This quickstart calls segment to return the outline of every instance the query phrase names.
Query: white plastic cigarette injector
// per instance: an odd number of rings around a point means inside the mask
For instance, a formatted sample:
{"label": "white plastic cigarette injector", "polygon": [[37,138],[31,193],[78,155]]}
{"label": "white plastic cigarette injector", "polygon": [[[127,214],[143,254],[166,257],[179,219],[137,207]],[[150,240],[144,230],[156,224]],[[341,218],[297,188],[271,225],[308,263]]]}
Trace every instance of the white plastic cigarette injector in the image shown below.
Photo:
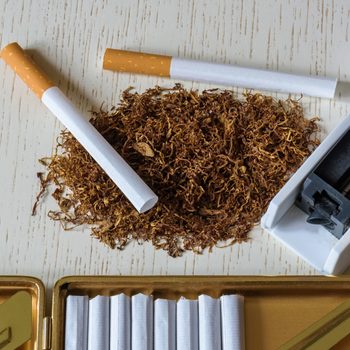
{"label": "white plastic cigarette injector", "polygon": [[316,76],[306,76],[266,70],[242,67],[233,65],[204,62],[197,60],[191,60],[168,56],[113,49],[108,48],[105,53],[103,63],[103,68],[108,70],[141,74],[153,75],[175,79],[199,81],[239,87],[288,93],[305,94],[305,95],[328,98],[333,98],[335,93],[337,83],[337,79],[328,78]]}
{"label": "white plastic cigarette injector", "polygon": [[138,212],[142,213],[152,208],[156,203],[158,198],[155,194],[126,162],[94,127],[63,93],[59,88],[54,85],[23,50],[17,43],[13,43],[6,46],[0,53],[1,58],[14,69],[14,70],[28,86],[41,100],[48,108],[65,126],[102,168],[133,205]]}

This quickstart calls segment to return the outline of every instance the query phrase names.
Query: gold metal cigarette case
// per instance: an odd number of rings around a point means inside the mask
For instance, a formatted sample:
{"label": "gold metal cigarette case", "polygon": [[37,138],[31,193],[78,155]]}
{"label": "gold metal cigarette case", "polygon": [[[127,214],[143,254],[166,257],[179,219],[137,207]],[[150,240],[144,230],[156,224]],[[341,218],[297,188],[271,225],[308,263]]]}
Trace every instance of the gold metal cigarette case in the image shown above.
{"label": "gold metal cigarette case", "polygon": [[[73,276],[65,277],[57,281],[53,289],[51,313],[45,311],[45,288],[41,281],[32,277],[10,276],[2,276],[0,280],[0,303],[4,302],[19,291],[27,291],[32,297],[32,338],[18,349],[30,350],[49,349],[64,350],[65,308],[66,295],[87,295],[91,297],[98,295],[114,295],[122,292],[129,295],[141,292],[163,298],[178,299],[181,295],[190,298],[195,298],[202,293],[217,297],[223,294],[239,293],[245,296],[245,338],[247,350],[271,350],[280,348],[293,338],[338,307],[350,299],[350,276],[330,277],[311,277],[305,276],[289,277],[225,276]],[[341,340],[333,349],[350,349],[350,336]],[[325,322],[316,333],[315,342],[330,330]]]}

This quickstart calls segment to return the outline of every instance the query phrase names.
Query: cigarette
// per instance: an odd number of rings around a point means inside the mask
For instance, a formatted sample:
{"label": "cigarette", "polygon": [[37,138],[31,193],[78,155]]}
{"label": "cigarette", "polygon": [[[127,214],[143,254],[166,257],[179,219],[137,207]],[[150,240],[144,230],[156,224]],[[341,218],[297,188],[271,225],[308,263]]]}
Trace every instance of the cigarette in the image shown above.
{"label": "cigarette", "polygon": [[109,350],[110,326],[110,298],[106,296],[101,296],[99,295],[89,300],[88,330],[88,341],[87,350]]}
{"label": "cigarette", "polygon": [[131,302],[130,297],[122,293],[122,294],[115,295],[110,297],[110,350],[131,350],[131,310]]}
{"label": "cigarette", "polygon": [[199,350],[199,332],[198,309],[198,300],[189,300],[183,297],[177,302],[176,317],[176,341],[178,349],[187,350]]}
{"label": "cigarette", "polygon": [[199,350],[222,350],[221,337],[221,320],[220,299],[216,299],[211,297],[207,295],[200,295],[198,298],[199,324]]}
{"label": "cigarette", "polygon": [[176,350],[176,300],[158,299],[154,301],[154,350]]}
{"label": "cigarette", "polygon": [[222,350],[243,350],[245,347],[244,317],[244,297],[240,295],[224,295],[220,297],[221,303],[222,344]]}
{"label": "cigarette", "polygon": [[12,43],[5,47],[0,53],[5,62],[10,65],[13,69],[28,86],[41,100],[48,108],[65,126],[102,168],[133,205],[138,212],[142,213],[152,208],[156,203],[158,198],[155,194],[126,162],[94,127],[86,120],[84,116],[72,103],[64,94],[64,93],[49,80],[46,75],[30,58],[17,43]]}
{"label": "cigarette", "polygon": [[337,79],[328,78],[316,76],[306,76],[259,69],[242,67],[233,65],[212,63],[195,60],[191,60],[168,56],[127,51],[107,48],[105,52],[103,63],[103,68],[107,70],[152,75],[174,79],[198,81],[206,82],[252,89],[274,91],[288,93],[303,94],[316,97],[330,98],[334,98],[337,83]]}
{"label": "cigarette", "polygon": [[69,295],[66,300],[66,306],[65,329],[65,350],[70,350],[87,349],[88,339],[88,325],[89,303],[89,299],[87,295],[83,296]]}
{"label": "cigarette", "polygon": [[149,350],[153,349],[153,322],[154,318],[153,313],[153,295],[150,296],[139,293],[140,294],[133,295],[131,299],[131,350]]}

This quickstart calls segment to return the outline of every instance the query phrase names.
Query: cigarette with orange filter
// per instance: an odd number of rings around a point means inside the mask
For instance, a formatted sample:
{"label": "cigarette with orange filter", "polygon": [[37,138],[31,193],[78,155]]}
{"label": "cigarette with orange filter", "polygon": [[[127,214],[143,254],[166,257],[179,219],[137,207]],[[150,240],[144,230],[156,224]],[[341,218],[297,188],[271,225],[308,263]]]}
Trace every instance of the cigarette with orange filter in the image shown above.
{"label": "cigarette with orange filter", "polygon": [[97,162],[133,205],[138,212],[142,213],[152,208],[156,203],[158,199],[156,195],[144,182],[119,154],[115,150],[63,93],[30,58],[17,43],[12,43],[3,48],[0,53],[0,57],[9,65],[48,108],[65,126]]}
{"label": "cigarette with orange filter", "polygon": [[288,93],[303,94],[316,97],[333,98],[335,94],[337,79],[328,78],[316,76],[305,76],[273,71],[242,67],[233,65],[212,63],[195,60],[182,59],[175,57],[114,49],[108,48],[105,52],[103,63],[103,68],[107,70],[152,75],[184,80],[200,81],[219,84],[253,89],[274,91]]}

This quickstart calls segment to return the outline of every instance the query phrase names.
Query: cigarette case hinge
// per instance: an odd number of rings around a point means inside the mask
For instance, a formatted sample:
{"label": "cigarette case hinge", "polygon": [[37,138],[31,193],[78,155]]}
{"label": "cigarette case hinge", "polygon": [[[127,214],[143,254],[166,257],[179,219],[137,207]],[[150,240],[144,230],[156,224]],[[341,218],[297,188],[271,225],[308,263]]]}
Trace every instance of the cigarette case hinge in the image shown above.
{"label": "cigarette case hinge", "polygon": [[52,325],[52,321],[51,317],[45,317],[43,320],[43,331],[42,335],[43,337],[42,342],[43,346],[43,350],[50,350],[51,348],[51,339]]}

